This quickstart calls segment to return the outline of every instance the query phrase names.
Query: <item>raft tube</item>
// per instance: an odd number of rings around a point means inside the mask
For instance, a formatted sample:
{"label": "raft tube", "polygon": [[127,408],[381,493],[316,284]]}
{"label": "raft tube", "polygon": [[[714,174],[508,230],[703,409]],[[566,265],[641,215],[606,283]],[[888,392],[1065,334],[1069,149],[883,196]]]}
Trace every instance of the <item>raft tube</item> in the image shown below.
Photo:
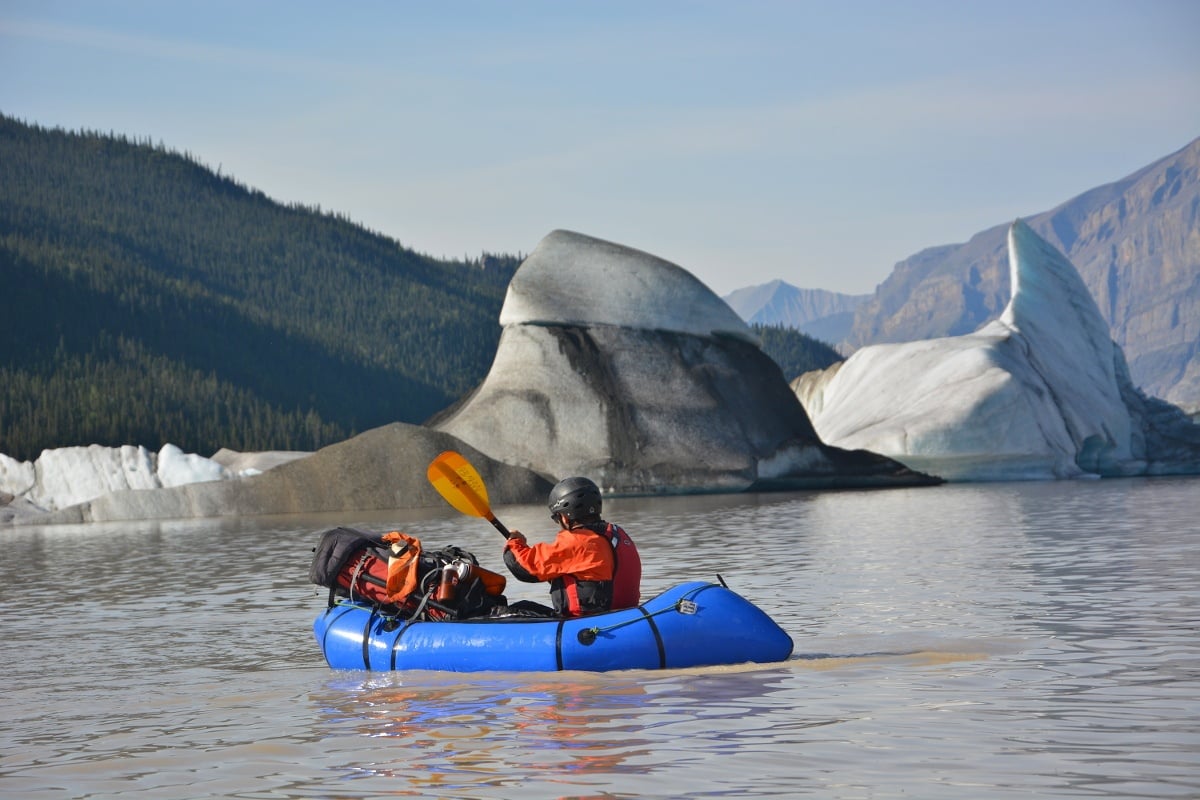
{"label": "raft tube", "polygon": [[785,660],[792,654],[793,641],[765,612],[723,585],[693,581],[672,587],[639,607],[571,619],[487,618],[436,622],[387,619],[367,604],[338,603],[316,618],[313,631],[330,668],[357,670],[525,671],[666,669],[746,663],[769,663]]}

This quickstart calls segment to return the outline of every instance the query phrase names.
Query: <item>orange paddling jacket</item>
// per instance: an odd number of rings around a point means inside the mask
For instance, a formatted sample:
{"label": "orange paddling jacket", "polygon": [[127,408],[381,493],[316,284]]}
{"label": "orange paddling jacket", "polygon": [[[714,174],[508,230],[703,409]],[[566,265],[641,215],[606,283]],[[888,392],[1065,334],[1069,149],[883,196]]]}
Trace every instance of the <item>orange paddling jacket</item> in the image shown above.
{"label": "orange paddling jacket", "polygon": [[636,546],[626,532],[616,525],[602,521],[561,530],[553,542],[529,545],[519,537],[509,539],[505,546],[504,561],[515,577],[526,582],[550,581],[551,596],[556,612],[564,616],[575,616],[637,606],[640,600],[641,561]]}

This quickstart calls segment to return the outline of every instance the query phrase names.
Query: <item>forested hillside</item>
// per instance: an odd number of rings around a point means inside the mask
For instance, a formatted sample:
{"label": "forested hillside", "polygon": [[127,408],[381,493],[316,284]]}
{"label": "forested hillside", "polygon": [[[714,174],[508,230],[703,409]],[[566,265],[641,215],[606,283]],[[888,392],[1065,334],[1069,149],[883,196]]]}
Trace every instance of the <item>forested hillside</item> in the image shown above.
{"label": "forested hillside", "polygon": [[166,147],[116,136],[45,129],[0,117],[0,454],[32,459],[44,448],[82,444],[140,444],[154,449],[167,441],[205,455],[224,445],[234,449],[313,449],[391,421],[421,422],[477,384],[487,372],[499,338],[499,305],[520,257],[484,255],[473,261],[442,261],[413,252],[342,217],[311,208],[283,205]]}
{"label": "forested hillside", "polygon": [[[470,262],[432,259],[321,209],[283,205],[165,146],[118,136],[45,129],[0,115],[0,453],[31,461],[45,448],[92,444],[158,447],[167,442],[206,455],[218,450],[315,449],[394,420],[421,423],[475,387],[486,375],[496,350],[503,293],[522,258],[484,254]],[[792,330],[757,326],[764,350],[780,364],[788,379],[838,359],[832,350]]]}
{"label": "forested hillside", "polygon": [[842,356],[832,347],[793,328],[782,324],[765,325],[756,323],[750,326],[753,332],[760,338],[762,350],[780,366],[785,378],[789,382],[805,372],[820,369],[824,369],[841,360]]}

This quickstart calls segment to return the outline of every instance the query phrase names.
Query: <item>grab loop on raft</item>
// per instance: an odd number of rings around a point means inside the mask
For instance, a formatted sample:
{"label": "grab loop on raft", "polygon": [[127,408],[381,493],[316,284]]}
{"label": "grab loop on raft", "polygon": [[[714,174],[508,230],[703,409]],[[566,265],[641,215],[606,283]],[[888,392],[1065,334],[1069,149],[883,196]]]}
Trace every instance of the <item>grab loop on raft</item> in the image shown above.
{"label": "grab loop on raft", "polygon": [[652,613],[646,613],[641,617],[628,620],[603,627],[596,626],[580,630],[577,635],[577,641],[585,646],[593,644],[599,634],[630,625],[672,611],[687,615],[695,614],[698,608],[695,602],[686,598],[681,598],[673,605]]}

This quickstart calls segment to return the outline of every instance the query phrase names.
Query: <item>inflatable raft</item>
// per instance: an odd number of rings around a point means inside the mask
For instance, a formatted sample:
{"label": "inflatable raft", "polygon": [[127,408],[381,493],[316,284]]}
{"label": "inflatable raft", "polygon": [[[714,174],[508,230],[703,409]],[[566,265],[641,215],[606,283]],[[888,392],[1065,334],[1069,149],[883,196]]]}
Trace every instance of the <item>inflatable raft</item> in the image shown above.
{"label": "inflatable raft", "polygon": [[337,669],[366,670],[525,671],[663,669],[746,663],[768,663],[786,660],[794,650],[791,638],[765,612],[723,585],[692,581],[675,586],[638,607],[572,619],[546,619],[523,617],[470,619],[459,621],[407,621],[383,616],[370,605],[340,601],[316,618],[313,631],[330,667]]}

